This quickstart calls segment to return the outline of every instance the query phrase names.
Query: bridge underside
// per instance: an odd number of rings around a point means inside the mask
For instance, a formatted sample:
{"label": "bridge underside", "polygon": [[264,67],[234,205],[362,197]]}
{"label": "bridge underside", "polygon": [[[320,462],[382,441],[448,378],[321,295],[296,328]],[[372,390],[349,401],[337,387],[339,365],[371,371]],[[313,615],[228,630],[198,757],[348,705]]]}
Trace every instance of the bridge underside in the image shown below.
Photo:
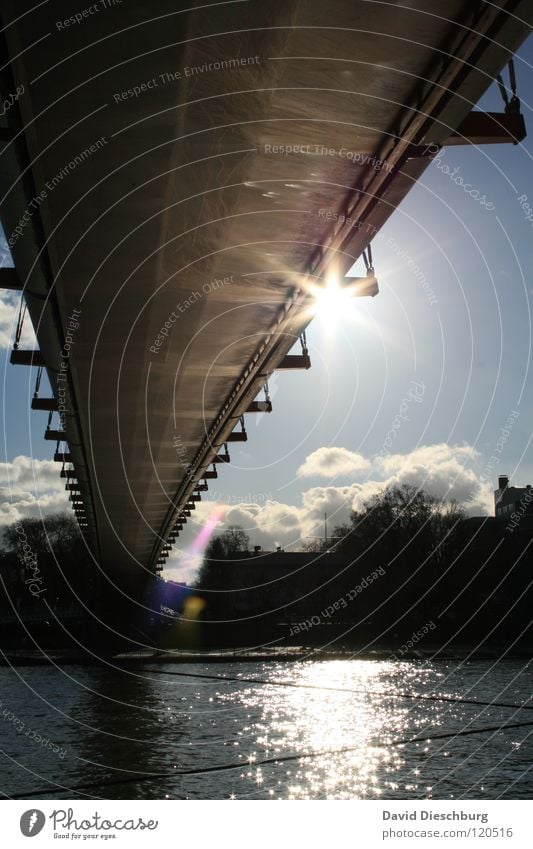
{"label": "bridge underside", "polygon": [[130,0],[63,25],[72,13],[71,2],[48,3],[23,16],[30,4],[19,3],[3,16],[5,47],[11,63],[2,83],[3,90],[24,85],[24,93],[6,117],[2,159],[2,220],[27,301],[54,393],[64,386],[66,445],[83,507],[86,539],[108,575],[121,586],[133,586],[155,568],[162,545],[205,468],[309,320],[306,278],[334,267],[344,274],[431,161],[422,147],[446,143],[527,33],[525,3],[473,4],[464,0],[444,0],[440,4],[419,0],[417,8],[352,0],[285,0],[237,2],[179,12],[173,0],[161,0],[154,6]]}

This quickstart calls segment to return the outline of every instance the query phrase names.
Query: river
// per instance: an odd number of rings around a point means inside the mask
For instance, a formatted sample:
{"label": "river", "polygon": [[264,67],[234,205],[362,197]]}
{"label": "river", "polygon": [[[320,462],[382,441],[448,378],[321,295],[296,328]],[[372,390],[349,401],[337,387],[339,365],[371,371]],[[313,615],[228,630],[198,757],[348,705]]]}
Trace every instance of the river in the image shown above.
{"label": "river", "polygon": [[[44,790],[37,798],[198,799],[463,799],[532,798],[533,733],[532,665],[520,660],[454,662],[425,659],[410,662],[348,659],[324,661],[157,664],[148,662],[123,668],[108,666],[21,667],[0,669],[0,745],[2,752],[2,791],[6,797]],[[466,731],[530,721],[530,726],[470,734]],[[470,701],[522,705],[529,699],[529,709],[466,703]],[[411,694],[433,698],[407,698]]]}

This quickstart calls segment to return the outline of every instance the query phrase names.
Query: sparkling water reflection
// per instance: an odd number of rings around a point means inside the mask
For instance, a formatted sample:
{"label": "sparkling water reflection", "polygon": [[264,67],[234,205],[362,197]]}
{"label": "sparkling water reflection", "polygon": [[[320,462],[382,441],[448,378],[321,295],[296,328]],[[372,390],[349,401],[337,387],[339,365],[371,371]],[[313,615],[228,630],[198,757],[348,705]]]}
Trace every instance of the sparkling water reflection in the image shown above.
{"label": "sparkling water reflection", "polygon": [[[531,798],[532,726],[463,737],[464,730],[532,720],[533,711],[483,705],[403,698],[404,693],[432,694],[488,702],[526,703],[531,693],[531,667],[521,661],[455,663],[422,661],[401,663],[382,660],[334,660],[309,662],[144,665],[123,669],[88,667],[1,669],[0,737],[4,794],[12,795],[48,786],[47,798],[265,798],[304,799]],[[262,679],[273,684],[224,679]],[[234,768],[204,773],[215,765]],[[221,681],[188,675],[220,676]],[[165,776],[139,779],[157,771]],[[181,771],[198,771],[197,775],[177,775]]]}

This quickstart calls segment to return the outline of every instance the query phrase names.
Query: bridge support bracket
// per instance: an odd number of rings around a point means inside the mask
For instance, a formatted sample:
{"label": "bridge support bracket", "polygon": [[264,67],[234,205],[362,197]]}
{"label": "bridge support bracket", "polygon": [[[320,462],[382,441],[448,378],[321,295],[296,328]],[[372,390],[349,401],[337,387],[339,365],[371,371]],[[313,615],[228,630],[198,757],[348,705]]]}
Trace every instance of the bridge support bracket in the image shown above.
{"label": "bridge support bracket", "polygon": [[48,398],[33,397],[31,403],[31,410],[39,410],[43,411],[56,412],[58,411],[58,407],[56,399],[54,397]]}
{"label": "bridge support bracket", "polygon": [[276,369],[301,370],[308,370],[311,366],[311,362],[309,354],[304,353],[299,355],[291,354],[286,355],[276,367]]}
{"label": "bridge support bracket", "polygon": [[41,352],[37,350],[25,350],[15,349],[11,351],[10,359],[10,363],[14,365],[41,366],[45,366],[45,361]]}

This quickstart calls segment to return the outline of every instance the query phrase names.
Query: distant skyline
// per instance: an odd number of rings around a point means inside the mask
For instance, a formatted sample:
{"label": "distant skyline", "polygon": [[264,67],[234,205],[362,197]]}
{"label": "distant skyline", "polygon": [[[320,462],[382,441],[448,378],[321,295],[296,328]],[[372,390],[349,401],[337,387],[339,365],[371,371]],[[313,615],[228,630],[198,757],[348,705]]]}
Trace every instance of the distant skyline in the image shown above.
{"label": "distant skyline", "polygon": [[[192,542],[209,516],[212,525],[241,524],[254,545],[300,548],[302,540],[322,534],[325,511],[331,528],[347,520],[350,510],[390,483],[412,483],[441,498],[456,498],[472,514],[493,513],[493,492],[499,474],[507,474],[518,487],[533,482],[532,438],[531,317],[533,289],[533,114],[526,95],[533,90],[533,41],[531,37],[515,58],[519,94],[529,136],[519,145],[444,148],[371,245],[381,293],[373,299],[355,299],[336,319],[315,318],[306,332],[312,361],[311,371],[276,374],[269,384],[274,413],[246,417],[248,443],[231,446],[232,463],[222,468],[167,564],[168,577],[188,578],[201,553]],[[43,440],[47,414],[29,411],[35,373],[8,364],[20,295],[3,291],[0,300],[0,344],[6,357],[3,374],[4,440],[1,486],[0,523],[5,524],[23,516],[69,508],[58,468],[51,460],[52,444]],[[500,112],[503,106],[495,83],[477,107]],[[11,264],[5,240],[0,252],[2,264]],[[184,561],[179,550],[192,546],[192,556]],[[365,273],[360,260],[352,273]],[[26,328],[25,343],[31,344],[31,332]]]}

